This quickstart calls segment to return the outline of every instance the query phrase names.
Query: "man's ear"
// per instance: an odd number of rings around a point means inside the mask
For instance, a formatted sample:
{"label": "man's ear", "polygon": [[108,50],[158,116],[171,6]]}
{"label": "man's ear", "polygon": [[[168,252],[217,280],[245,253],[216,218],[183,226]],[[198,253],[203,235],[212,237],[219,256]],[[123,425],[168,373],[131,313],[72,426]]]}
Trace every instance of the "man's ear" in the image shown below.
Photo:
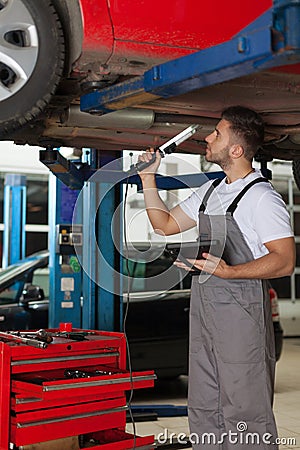
{"label": "man's ear", "polygon": [[233,144],[231,147],[230,151],[232,158],[237,159],[243,156],[244,155],[244,151],[243,147],[239,144]]}

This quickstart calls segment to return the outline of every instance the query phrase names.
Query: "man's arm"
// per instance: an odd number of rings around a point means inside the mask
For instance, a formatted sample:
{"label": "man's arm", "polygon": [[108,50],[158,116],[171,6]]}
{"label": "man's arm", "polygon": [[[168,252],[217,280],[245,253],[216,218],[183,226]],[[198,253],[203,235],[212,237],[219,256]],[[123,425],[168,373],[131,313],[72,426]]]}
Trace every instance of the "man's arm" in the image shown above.
{"label": "man's arm", "polygon": [[[225,279],[268,279],[286,276],[290,276],[293,272],[295,267],[295,242],[293,236],[272,241],[264,244],[269,252],[268,254],[255,260],[242,264],[231,266],[227,265],[224,260],[218,258],[212,255],[205,253],[203,255],[206,259],[194,261],[193,265],[199,269]],[[176,262],[176,265],[185,269],[188,267],[180,263]]]}
{"label": "man's arm", "polygon": [[[161,159],[158,151],[156,154],[156,161],[150,166],[143,171],[139,173],[142,183],[146,208],[149,219],[155,232],[162,235],[170,235],[179,233],[194,227],[197,223],[192,219],[182,210],[180,206],[177,206],[169,210],[158,194],[155,178],[155,174]],[[139,159],[141,161],[146,161],[151,159],[152,153],[148,152],[142,155]]]}

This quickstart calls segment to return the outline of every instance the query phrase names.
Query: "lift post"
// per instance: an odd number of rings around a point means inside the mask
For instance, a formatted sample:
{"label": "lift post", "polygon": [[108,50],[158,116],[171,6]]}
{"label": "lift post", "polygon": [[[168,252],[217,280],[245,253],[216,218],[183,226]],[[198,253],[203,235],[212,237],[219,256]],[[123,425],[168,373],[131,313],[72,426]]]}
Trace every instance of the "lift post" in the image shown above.
{"label": "lift post", "polygon": [[[121,175],[114,171],[107,177],[98,179],[94,182],[86,183],[85,179],[93,179],[93,175],[109,162],[113,162],[118,155],[111,152],[102,153],[95,149],[85,149],[82,162],[75,162],[67,160],[56,150],[40,150],[41,161],[50,169],[54,176],[50,178],[49,216],[50,234],[49,244],[50,248],[50,327],[58,326],[60,322],[71,321],[76,326],[110,331],[122,329],[122,309],[123,305],[121,291],[121,259],[119,254],[115,249],[116,238],[119,244],[122,240],[122,227],[121,220],[114,220],[116,210],[122,199],[122,186],[115,177]],[[73,242],[74,246],[58,245],[58,239],[63,240],[62,231],[69,235],[68,231],[71,226],[73,234],[80,234],[82,238],[79,242]],[[70,264],[70,259],[78,258],[83,269],[74,274],[74,265]],[[112,222],[115,228],[113,237],[111,231]],[[102,201],[97,204],[99,197]],[[79,168],[84,168],[83,173]],[[74,264],[77,269],[79,264]],[[105,280],[105,288],[102,281]],[[119,268],[114,271],[115,266]]]}
{"label": "lift post", "polygon": [[74,205],[78,196],[78,192],[70,189],[54,176],[50,176],[49,181],[49,251],[50,249],[49,264],[50,275],[49,282],[49,323],[50,327],[56,327],[63,322],[71,322],[77,327],[81,327],[81,277],[82,271],[75,254],[73,242],[75,238],[77,242],[82,238],[82,232],[81,227],[75,230],[72,223]]}
{"label": "lift post", "polygon": [[[92,323],[97,329],[106,330],[121,330],[123,306],[122,295],[122,259],[115,246],[120,248],[123,236],[121,218],[115,214],[122,200],[122,185],[112,179],[101,179],[94,181],[94,177],[91,177],[91,181],[86,183],[79,197],[79,208],[82,208],[83,228],[83,238],[82,261],[85,273],[83,287],[83,303],[82,318],[84,327]],[[98,173],[102,172],[101,168],[107,164],[112,164],[118,155],[113,152],[102,153],[96,149],[92,149],[89,154],[92,171],[95,166],[99,168]]]}
{"label": "lift post", "polygon": [[[92,232],[94,225],[92,218],[96,217],[97,208],[96,201],[96,197],[97,187],[95,183],[86,183],[84,188],[82,191],[82,205],[79,206],[82,211],[83,242],[82,255],[82,265],[84,269],[82,275],[82,296],[83,300],[82,307],[82,325],[84,328],[95,329],[97,321],[96,318],[97,310],[97,297],[96,286],[94,281],[97,268],[96,246],[93,243],[93,236]],[[83,155],[84,160],[93,171],[97,166],[97,151],[94,149],[85,149]]]}
{"label": "lift post", "polygon": [[4,191],[4,222],[3,245],[2,267],[5,268],[9,265],[12,264],[25,257],[26,239],[25,231],[26,217],[26,177],[16,174],[9,174],[5,176]]}

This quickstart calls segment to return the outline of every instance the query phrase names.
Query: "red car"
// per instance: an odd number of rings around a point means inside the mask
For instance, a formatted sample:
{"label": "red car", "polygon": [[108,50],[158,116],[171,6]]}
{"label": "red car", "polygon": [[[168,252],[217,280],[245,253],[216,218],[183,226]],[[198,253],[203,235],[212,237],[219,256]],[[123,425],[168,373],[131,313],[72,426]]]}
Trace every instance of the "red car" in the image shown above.
{"label": "red car", "polygon": [[[295,175],[299,182],[300,132],[300,107],[299,92],[300,74],[297,49],[299,3],[286,0],[261,0],[257,2],[241,2],[237,0],[207,2],[196,0],[175,1],[171,0],[6,0],[0,0],[0,139],[36,145],[61,145],[73,147],[92,147],[104,150],[140,149],[176,134],[189,124],[197,122],[200,126],[194,137],[182,145],[182,151],[202,153],[201,140],[213,129],[222,109],[229,104],[244,104],[261,112],[267,124],[267,134],[263,152],[265,158],[293,159]],[[133,80],[155,65],[196,52],[213,49],[213,53],[201,53],[208,69],[216,67],[215,79],[205,86],[177,96],[175,91],[167,98],[145,97],[144,101],[131,99],[130,106],[125,112],[108,116],[93,116],[80,111],[79,100],[83,94]],[[275,68],[269,68],[267,57],[260,59],[263,71],[253,65],[248,75],[242,77],[230,57],[244,55],[247,63],[247,53],[268,51],[268,46],[274,47]],[[238,35],[237,49],[223,53],[217,45],[230,42]],[[229,71],[227,81],[219,75],[222,62]],[[278,67],[282,62],[295,63]],[[250,40],[254,33],[258,41]],[[265,34],[259,39],[261,28]],[[266,36],[270,36],[270,43],[266,43]],[[280,59],[284,53],[287,59]]]}

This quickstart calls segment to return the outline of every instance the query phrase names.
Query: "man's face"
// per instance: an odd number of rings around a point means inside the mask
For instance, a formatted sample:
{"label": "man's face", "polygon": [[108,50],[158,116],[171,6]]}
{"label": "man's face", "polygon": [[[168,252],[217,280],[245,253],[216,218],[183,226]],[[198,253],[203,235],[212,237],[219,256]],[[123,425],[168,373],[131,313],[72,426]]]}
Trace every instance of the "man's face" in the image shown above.
{"label": "man's face", "polygon": [[222,119],[217,125],[214,131],[204,139],[207,143],[206,154],[206,161],[218,164],[223,170],[231,166],[230,150],[231,146],[230,141],[231,134],[230,133],[230,122]]}

